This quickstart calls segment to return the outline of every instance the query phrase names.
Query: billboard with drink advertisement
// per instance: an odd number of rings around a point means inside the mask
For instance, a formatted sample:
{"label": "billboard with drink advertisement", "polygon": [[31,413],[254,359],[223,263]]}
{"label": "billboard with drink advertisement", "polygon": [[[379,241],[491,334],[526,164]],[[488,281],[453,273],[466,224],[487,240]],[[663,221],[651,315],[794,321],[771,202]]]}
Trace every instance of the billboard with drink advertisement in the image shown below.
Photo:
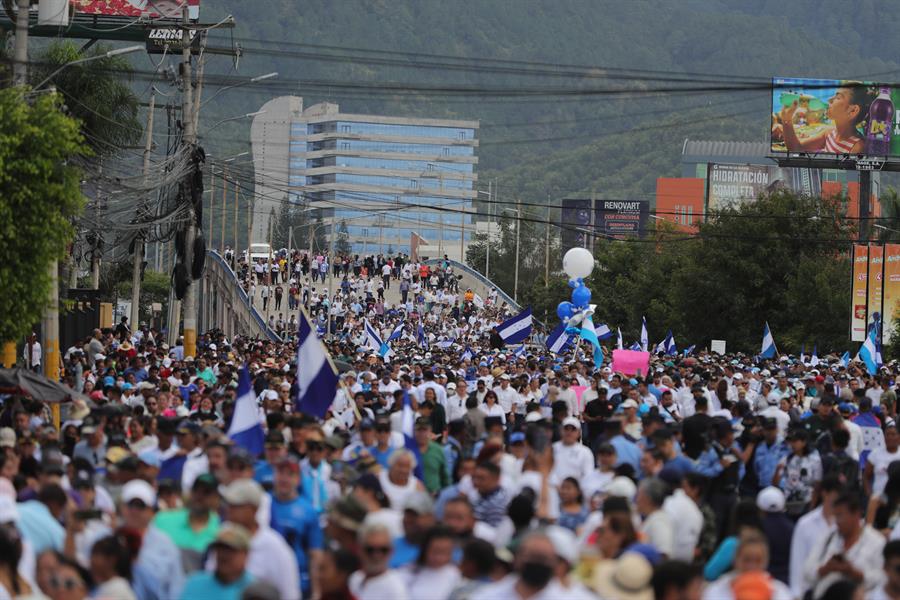
{"label": "billboard with drink advertisement", "polygon": [[69,0],[75,12],[85,14],[104,16],[131,17],[144,17],[152,19],[181,19],[183,7],[187,4],[190,20],[197,20],[199,16],[200,0]]}
{"label": "billboard with drink advertisement", "polygon": [[798,152],[840,155],[861,155],[877,157],[900,157],[900,122],[895,108],[900,102],[900,89],[888,84],[843,80],[831,80],[776,78],[773,83],[771,126],[771,151],[776,152]]}
{"label": "billboard with drink advertisement", "polygon": [[723,164],[709,163],[707,171],[707,209],[712,211],[738,207],[745,202],[756,200],[760,194],[766,194],[782,189],[790,190],[803,195],[818,197],[821,193],[821,170],[805,168],[789,168],[770,165],[735,164]]}
{"label": "billboard with drink advertisement", "polygon": [[867,323],[872,323],[874,313],[882,314],[883,273],[884,261],[884,246],[880,245],[870,245],[869,250],[869,266],[867,280],[868,291],[867,296]]}
{"label": "billboard with drink advertisement", "polygon": [[851,307],[851,341],[860,342],[865,340],[867,328],[867,303],[868,253],[868,246],[856,244],[853,250],[853,266],[852,271],[853,277]]}

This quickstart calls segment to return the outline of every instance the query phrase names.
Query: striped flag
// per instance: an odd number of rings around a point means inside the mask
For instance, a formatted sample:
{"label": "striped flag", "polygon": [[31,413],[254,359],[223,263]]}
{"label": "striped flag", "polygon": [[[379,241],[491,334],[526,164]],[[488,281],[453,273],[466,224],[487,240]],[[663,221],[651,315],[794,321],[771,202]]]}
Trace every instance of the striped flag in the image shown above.
{"label": "striped flag", "polygon": [[849,353],[849,351],[845,351],[841,357],[841,362],[845,368],[849,366],[851,361]]}
{"label": "striped flag", "polygon": [[365,320],[364,325],[366,334],[367,344],[370,348],[378,352],[380,356],[386,360],[389,360],[391,353],[392,355],[390,348],[387,343],[382,341],[378,332],[368,320]]}
{"label": "striped flag", "polygon": [[470,361],[472,360],[474,355],[470,347],[468,346],[467,345],[464,351],[460,356],[461,360],[466,360]]}
{"label": "striped flag", "polygon": [[549,351],[555,354],[559,354],[564,350],[570,339],[569,335],[566,331],[566,324],[560,323],[549,335],[546,342]]}
{"label": "striped flag", "polygon": [[591,320],[590,315],[587,315],[582,323],[581,335],[582,339],[586,340],[591,343],[593,350],[593,358],[595,368],[600,368],[603,363],[603,354],[595,328]]}
{"label": "striped flag", "polygon": [[640,341],[640,347],[637,349],[644,351],[648,351],[649,343],[649,338],[646,319],[645,317],[642,317],[642,325]]}
{"label": "striped flag", "polygon": [[[258,456],[263,453],[265,435],[259,417],[259,410],[246,363],[240,370],[237,393],[233,416],[227,433],[229,438],[238,446],[244,448],[253,456]],[[320,345],[317,339],[313,334],[307,322],[308,335],[313,342]],[[334,388],[332,387],[330,400],[334,395]],[[306,322],[303,318],[301,322]]]}
{"label": "striped flag", "polygon": [[683,351],[684,356],[688,356],[692,354],[694,351],[696,347],[696,345],[692,345],[687,348]]}
{"label": "striped flag", "polygon": [[674,356],[677,352],[672,332],[669,330],[664,340],[657,345],[655,349],[655,353],[662,353],[666,355],[670,355]]}
{"label": "striped flag", "polygon": [[600,323],[595,326],[594,330],[598,340],[602,340],[610,338],[614,335],[608,325]]}
{"label": "striped flag", "polygon": [[297,411],[323,418],[333,402],[335,396],[338,377],[322,344],[313,334],[305,314],[301,312],[299,325],[298,346],[298,355],[296,377],[298,389],[296,404]]}
{"label": "striped flag", "polygon": [[810,359],[810,363],[809,363],[811,367],[817,367],[819,364],[819,359],[817,355],[817,343],[814,347],[813,353]]}
{"label": "striped flag", "polygon": [[620,328],[617,328],[617,348],[621,350],[622,349],[624,349],[623,338],[622,333]]}
{"label": "striped flag", "polygon": [[497,329],[500,336],[506,344],[518,344],[523,342],[530,336],[532,329],[532,309],[530,306],[517,315],[500,324]]}
{"label": "striped flag", "polygon": [[401,323],[397,325],[388,337],[386,342],[389,343],[398,339],[402,336],[405,326],[405,322],[401,322]]}
{"label": "striped flag", "polygon": [[417,344],[427,351],[429,348],[428,339],[423,326],[421,322],[419,322],[417,330]]}
{"label": "striped flag", "polygon": [[763,358],[773,358],[777,355],[777,350],[772,333],[767,322],[766,321],[764,328],[763,338],[762,340],[760,356]]}
{"label": "striped flag", "polygon": [[878,353],[877,328],[873,326],[869,328],[869,332],[865,341],[859,351],[859,357],[865,364],[869,374],[874,376],[878,371],[879,366],[878,359]]}
{"label": "striped flag", "polygon": [[520,347],[513,352],[513,355],[517,357],[521,357],[525,355],[526,346],[523,343]]}

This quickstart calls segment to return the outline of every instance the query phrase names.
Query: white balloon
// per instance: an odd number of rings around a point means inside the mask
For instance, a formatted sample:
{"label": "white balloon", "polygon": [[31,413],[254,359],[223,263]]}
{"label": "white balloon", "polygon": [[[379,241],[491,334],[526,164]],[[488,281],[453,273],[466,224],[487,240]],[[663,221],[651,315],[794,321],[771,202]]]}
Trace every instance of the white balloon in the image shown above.
{"label": "white balloon", "polygon": [[584,248],[576,247],[567,251],[563,258],[563,269],[570,278],[585,278],[589,276],[594,266],[594,260],[591,252]]}

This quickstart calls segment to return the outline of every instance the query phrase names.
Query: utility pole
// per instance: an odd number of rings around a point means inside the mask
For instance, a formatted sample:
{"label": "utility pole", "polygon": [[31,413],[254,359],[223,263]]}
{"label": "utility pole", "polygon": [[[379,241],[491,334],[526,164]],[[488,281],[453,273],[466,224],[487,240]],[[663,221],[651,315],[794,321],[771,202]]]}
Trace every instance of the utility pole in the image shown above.
{"label": "utility pole", "polygon": [[[141,274],[145,243],[143,231],[139,231],[135,239],[132,280],[131,314],[130,318],[132,330],[138,325],[140,317],[139,308],[141,288]],[[145,190],[149,175],[150,163],[150,157],[152,150],[155,103],[155,88],[151,88],[151,94],[146,129],[146,138],[143,159],[143,174]],[[143,217],[144,210],[142,205],[138,210],[139,218]]]}
{"label": "utility pole", "polygon": [[[234,254],[234,262],[235,270],[237,265],[238,237],[238,222],[239,200],[239,190],[237,182],[235,180],[234,191],[234,224],[233,228],[234,244],[233,248]],[[223,174],[223,185],[227,185],[227,180]]]}
{"label": "utility pole", "polygon": [[99,289],[101,258],[101,243],[100,238],[101,234],[99,227],[101,209],[103,164],[102,155],[101,155],[98,162],[98,180],[94,202],[95,221],[94,238],[92,245],[91,260],[91,289],[95,290]]}
{"label": "utility pole", "polygon": [[519,272],[520,239],[521,219],[520,199],[517,198],[516,219],[516,245],[514,285],[514,300],[518,302],[517,292],[518,288]]}
{"label": "utility pole", "polygon": [[545,242],[545,288],[549,286],[549,265],[550,243],[550,217],[551,211],[549,194],[548,193],[547,204],[547,217],[545,227],[545,233],[546,237]]}
{"label": "utility pole", "polygon": [[[196,350],[198,308],[197,299],[197,289],[192,279],[193,251],[197,228],[196,215],[192,201],[189,200],[188,222],[185,235],[184,264],[187,269],[188,282],[182,305],[183,321],[184,356],[196,357]],[[193,161],[193,153],[196,142],[196,133],[194,111],[191,63],[191,45],[189,40],[184,41],[182,55],[182,65],[183,99],[182,120],[184,128],[184,144],[188,150],[189,160]],[[186,4],[183,9],[183,34],[186,39],[189,34],[189,10]],[[187,189],[186,197],[191,199],[192,178],[186,178],[184,185]]]}
{"label": "utility pole", "polygon": [[[215,177],[214,168],[210,167],[210,198],[208,211],[209,215],[209,233],[207,237],[209,242],[209,246],[214,248],[215,230],[214,208],[215,198]],[[205,209],[204,212],[208,212]],[[223,223],[224,221],[224,215],[223,217]]]}
{"label": "utility pole", "polygon": [[490,260],[490,249],[492,241],[491,239],[492,221],[491,217],[492,213],[493,199],[493,190],[492,181],[489,181],[489,186],[488,195],[489,199],[488,212],[488,229],[486,247],[486,255],[485,278],[489,280],[490,278],[489,274]]}
{"label": "utility pole", "polygon": [[[223,168],[222,175],[222,190],[221,229],[221,236],[220,253],[224,259],[226,240],[226,226],[227,214],[226,210],[227,198],[227,182],[225,178],[225,173]],[[214,198],[211,192],[211,200]],[[212,230],[210,236],[212,242]]]}

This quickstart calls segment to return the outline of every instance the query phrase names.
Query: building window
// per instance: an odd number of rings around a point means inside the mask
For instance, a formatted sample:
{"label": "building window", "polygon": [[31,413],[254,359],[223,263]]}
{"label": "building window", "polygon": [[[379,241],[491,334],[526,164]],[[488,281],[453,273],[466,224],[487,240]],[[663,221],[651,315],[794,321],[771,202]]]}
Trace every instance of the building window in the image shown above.
{"label": "building window", "polygon": [[350,150],[351,148],[351,146],[350,142],[342,141],[341,144],[341,150]]}
{"label": "building window", "polygon": [[467,134],[465,130],[462,130],[458,131],[458,139],[461,140],[465,140],[467,136]]}
{"label": "building window", "polygon": [[442,155],[447,156],[449,156],[451,152],[450,148],[446,147],[442,148]]}
{"label": "building window", "polygon": [[411,179],[410,182],[410,189],[418,189],[419,185],[419,183],[417,180]]}
{"label": "building window", "polygon": [[346,133],[350,133],[351,131],[351,125],[347,124],[342,124],[341,127],[341,132]]}

